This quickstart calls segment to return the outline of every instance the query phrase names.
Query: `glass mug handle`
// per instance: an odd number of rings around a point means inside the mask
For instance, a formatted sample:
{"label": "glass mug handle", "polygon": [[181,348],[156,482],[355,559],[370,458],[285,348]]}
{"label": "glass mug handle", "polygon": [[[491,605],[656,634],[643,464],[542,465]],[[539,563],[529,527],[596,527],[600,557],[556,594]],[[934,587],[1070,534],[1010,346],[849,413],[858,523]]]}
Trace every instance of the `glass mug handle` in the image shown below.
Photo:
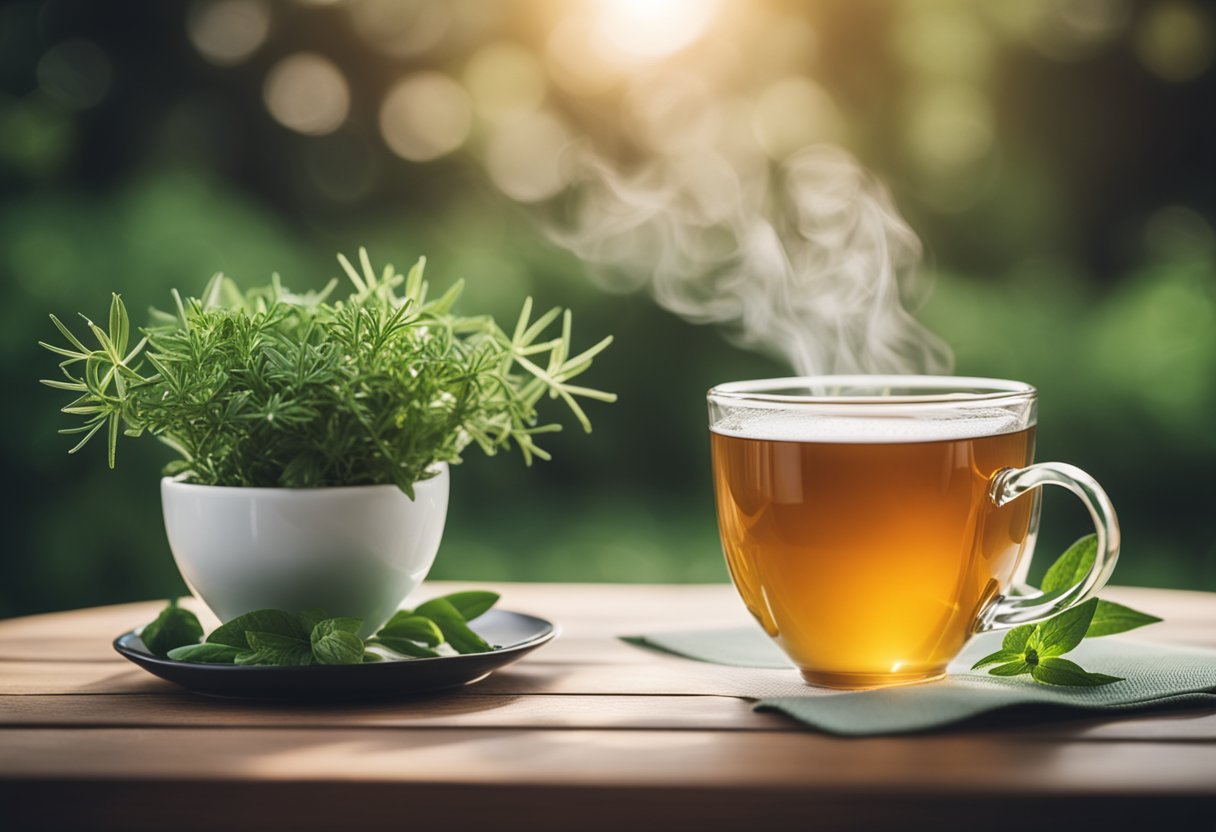
{"label": "glass mug handle", "polygon": [[1090,570],[1078,583],[1061,593],[1011,597],[1000,596],[985,610],[976,626],[976,632],[1005,629],[1020,625],[1038,623],[1087,601],[1105,586],[1116,564],[1120,549],[1120,532],[1116,514],[1108,495],[1093,478],[1077,467],[1065,463],[1047,462],[1016,469],[1007,467],[996,472],[990,482],[989,497],[997,507],[1003,506],[1028,492],[1045,485],[1062,486],[1078,496],[1088,509],[1096,529],[1097,549],[1094,562]]}

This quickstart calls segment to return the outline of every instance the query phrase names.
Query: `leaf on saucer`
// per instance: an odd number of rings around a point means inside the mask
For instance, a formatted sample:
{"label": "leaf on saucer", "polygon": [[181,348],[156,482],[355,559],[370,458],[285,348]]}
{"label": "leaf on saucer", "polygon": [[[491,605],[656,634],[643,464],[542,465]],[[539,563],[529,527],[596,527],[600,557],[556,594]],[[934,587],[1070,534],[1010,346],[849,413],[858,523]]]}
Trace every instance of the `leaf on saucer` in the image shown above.
{"label": "leaf on saucer", "polygon": [[172,649],[184,646],[197,644],[203,636],[203,629],[197,617],[191,612],[178,606],[176,597],[157,617],[154,621],[145,626],[139,636],[150,652],[158,656],[165,657]]}
{"label": "leaf on saucer", "polygon": [[500,598],[498,593],[487,591],[472,590],[449,594],[440,598],[453,606],[466,622],[474,620],[486,612],[495,605]]}
{"label": "leaf on saucer", "polygon": [[320,621],[313,629],[310,637],[312,657],[315,663],[331,665],[346,664],[357,664],[362,661],[364,652],[364,641],[356,634],[362,625],[361,619],[351,618],[335,618]]}
{"label": "leaf on saucer", "polygon": [[308,645],[312,627],[308,625],[302,616],[279,610],[265,609],[246,613],[220,626],[207,637],[207,642],[229,645],[243,650],[254,646],[246,639],[246,634],[250,632],[278,635],[298,640]]}
{"label": "leaf on saucer", "polygon": [[431,619],[415,614],[406,614],[398,613],[377,633],[377,637],[384,637],[400,639],[407,639],[431,647],[435,647],[442,643],[444,639],[442,631]]}
{"label": "leaf on saucer", "polygon": [[448,643],[459,653],[464,654],[489,652],[495,649],[470,628],[458,610],[446,598],[435,598],[421,605],[415,610],[416,614],[430,619],[439,627]]}
{"label": "leaf on saucer", "polygon": [[228,645],[212,643],[203,643],[187,645],[173,649],[168,652],[168,658],[178,661],[201,663],[231,664],[245,651]]}
{"label": "leaf on saucer", "polygon": [[369,640],[369,644],[382,646],[402,655],[417,658],[432,658],[441,655],[436,651],[406,638],[378,635]]}
{"label": "leaf on saucer", "polygon": [[235,663],[241,665],[306,666],[314,663],[310,641],[276,633],[270,632],[247,631],[245,636],[252,652],[242,653],[236,658]]}

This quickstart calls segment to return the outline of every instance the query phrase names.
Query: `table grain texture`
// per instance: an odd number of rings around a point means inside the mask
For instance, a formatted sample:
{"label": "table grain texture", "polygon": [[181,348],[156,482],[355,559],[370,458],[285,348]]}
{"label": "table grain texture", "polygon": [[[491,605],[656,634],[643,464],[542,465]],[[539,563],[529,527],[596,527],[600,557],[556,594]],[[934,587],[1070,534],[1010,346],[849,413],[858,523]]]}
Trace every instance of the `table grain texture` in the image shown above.
{"label": "table grain texture", "polygon": [[[136,603],[0,621],[0,829],[293,830],[443,829],[616,830],[749,830],[759,832],[771,823],[797,829],[1049,829],[1080,820],[1110,829],[1181,824],[1210,829],[1216,817],[1216,713],[1192,708],[1114,717],[1012,712],[924,735],[851,739],[817,733],[775,714],[754,713],[745,697],[747,674],[788,672],[722,668],[649,652],[616,640],[620,634],[748,623],[731,587],[718,585],[499,584],[503,608],[543,615],[561,624],[561,637],[518,663],[460,691],[397,700],[333,705],[235,702],[192,695],[129,664],[111,649],[112,637],[152,619],[163,602]],[[1139,637],[1216,648],[1216,594],[1112,587],[1103,596],[1167,618]],[[464,584],[431,583],[419,595],[466,589]]]}

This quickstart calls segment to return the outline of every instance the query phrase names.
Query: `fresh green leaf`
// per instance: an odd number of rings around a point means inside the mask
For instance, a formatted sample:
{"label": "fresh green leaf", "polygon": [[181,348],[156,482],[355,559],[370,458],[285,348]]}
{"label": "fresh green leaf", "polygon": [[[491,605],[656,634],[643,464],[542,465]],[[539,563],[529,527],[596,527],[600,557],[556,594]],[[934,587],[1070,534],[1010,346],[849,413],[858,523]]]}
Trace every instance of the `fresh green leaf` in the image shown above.
{"label": "fresh green leaf", "polygon": [[380,645],[400,654],[417,658],[432,658],[440,655],[437,651],[419,644],[409,639],[378,635],[369,640],[369,644]]}
{"label": "fresh green leaf", "polygon": [[319,621],[311,632],[311,648],[314,661],[318,664],[356,664],[361,662],[364,652],[364,641],[356,635],[362,625],[361,619],[349,618],[336,618]]}
{"label": "fresh green leaf", "polygon": [[1049,567],[1041,583],[1040,589],[1045,593],[1061,592],[1075,586],[1088,574],[1096,558],[1097,546],[1097,535],[1091,534],[1077,540]]}
{"label": "fresh green leaf", "polygon": [[377,637],[403,638],[432,647],[439,646],[444,640],[443,632],[431,619],[415,614],[402,616],[399,612],[377,633]]}
{"label": "fresh green leaf", "polygon": [[992,668],[989,673],[994,676],[1009,677],[1016,676],[1031,672],[1031,666],[1024,661],[1015,661]]}
{"label": "fresh green leaf", "polygon": [[1021,661],[1023,660],[1023,653],[1019,650],[1010,650],[1002,649],[983,657],[972,666],[971,670],[977,670],[990,665],[997,664]]}
{"label": "fresh green leaf", "polygon": [[471,590],[440,596],[454,607],[466,622],[476,619],[494,606],[500,598],[499,594],[488,591]]}
{"label": "fresh green leaf", "polygon": [[422,604],[415,610],[416,614],[431,619],[442,630],[445,640],[460,654],[491,652],[494,648],[471,629],[454,606],[444,598],[436,598]]}
{"label": "fresh green leaf", "polygon": [[1080,605],[1055,616],[1048,620],[1037,625],[1027,642],[1027,651],[1033,650],[1042,658],[1059,656],[1075,648],[1085,636],[1097,606],[1097,599],[1092,599]]}
{"label": "fresh green leaf", "polygon": [[226,645],[214,643],[189,644],[168,651],[168,658],[178,661],[201,663],[217,663],[230,664],[235,662],[238,656],[247,651]]}
{"label": "fresh green leaf", "polygon": [[1099,637],[1128,631],[1161,621],[1161,618],[1137,611],[1116,603],[1103,600],[1099,600],[1092,620],[1086,633],[1086,638]]}
{"label": "fresh green leaf", "polygon": [[385,659],[379,654],[371,651],[366,651],[363,655],[361,661],[363,663],[372,663],[381,662]]}
{"label": "fresh green leaf", "polygon": [[207,642],[229,645],[244,650],[253,646],[247,641],[246,634],[251,631],[260,633],[279,635],[308,644],[312,629],[300,615],[279,610],[265,609],[244,614],[224,624],[212,632],[207,638]]}
{"label": "fresh green leaf", "polygon": [[241,653],[234,661],[239,665],[306,666],[314,663],[311,645],[308,640],[272,632],[247,631],[245,636],[251,652]]}
{"label": "fresh green leaf", "polygon": [[141,639],[150,652],[158,656],[166,656],[175,648],[187,645],[197,644],[203,636],[203,629],[197,617],[191,612],[178,606],[177,599],[172,599],[167,607],[159,614],[155,620],[144,627],[140,634]]}
{"label": "fresh green leaf", "polygon": [[1010,651],[1020,653],[1025,649],[1029,638],[1035,629],[1035,625],[1030,624],[1018,626],[1008,631],[1005,635],[1002,644],[1003,651]]}
{"label": "fresh green leaf", "polygon": [[[1010,630],[1004,638],[1001,650],[982,658],[972,669],[977,669],[1002,661],[1010,661],[989,671],[990,675],[1011,676],[1029,672],[1034,681],[1045,684],[1072,686],[1097,686],[1121,680],[1117,677],[1085,671],[1073,662],[1059,657],[1075,648],[1085,637],[1096,637],[1123,632],[1160,621],[1157,617],[1136,611],[1122,605],[1098,599],[1091,600],[1036,625],[1023,625]],[[1045,594],[1060,594],[1082,581],[1094,564],[1097,552],[1097,536],[1092,534],[1078,540],[1054,562],[1045,575],[1041,588]]]}
{"label": "fresh green leaf", "polygon": [[1043,659],[1030,670],[1033,680],[1045,684],[1061,686],[1098,686],[1120,681],[1121,678],[1099,673],[1089,673],[1070,660],[1057,657],[1051,657]]}

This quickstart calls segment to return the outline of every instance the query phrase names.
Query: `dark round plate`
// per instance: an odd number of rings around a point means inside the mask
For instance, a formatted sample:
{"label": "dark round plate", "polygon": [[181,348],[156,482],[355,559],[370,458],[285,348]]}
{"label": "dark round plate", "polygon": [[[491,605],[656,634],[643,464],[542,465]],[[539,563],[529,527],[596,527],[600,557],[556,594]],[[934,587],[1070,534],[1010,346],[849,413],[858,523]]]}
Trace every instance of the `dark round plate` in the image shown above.
{"label": "dark round plate", "polygon": [[243,666],[172,661],[150,653],[133,630],[118,636],[113,643],[117,652],[151,673],[200,694],[237,698],[278,699],[348,699],[404,696],[466,685],[479,681],[494,671],[514,662],[552,639],[558,631],[554,624],[541,618],[502,610],[490,610],[469,625],[497,649],[488,653],[394,660],[353,665],[318,665],[299,667]]}

